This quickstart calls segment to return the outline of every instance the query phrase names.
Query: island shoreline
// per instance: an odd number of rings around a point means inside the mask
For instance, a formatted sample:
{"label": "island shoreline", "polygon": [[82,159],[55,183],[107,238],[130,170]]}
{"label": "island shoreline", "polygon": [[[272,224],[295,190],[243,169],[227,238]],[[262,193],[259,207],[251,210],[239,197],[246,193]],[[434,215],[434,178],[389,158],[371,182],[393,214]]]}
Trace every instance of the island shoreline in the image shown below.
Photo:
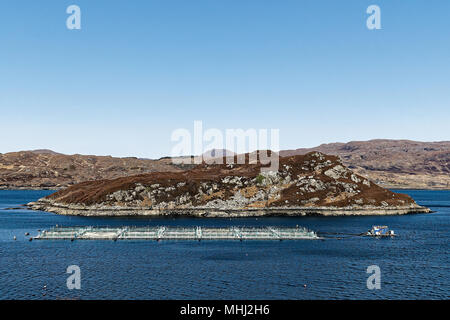
{"label": "island shoreline", "polygon": [[27,203],[27,207],[33,210],[49,212],[69,216],[121,217],[180,217],[219,218],[256,217],[290,216],[294,217],[303,216],[374,216],[397,215],[428,213],[432,213],[431,209],[418,205],[399,207],[367,207],[363,208],[347,207],[302,207],[252,208],[232,209],[225,208],[221,209],[200,207],[196,208],[157,209],[142,207],[108,207],[88,206],[72,204],[68,205],[52,201],[48,199],[41,199],[36,202]]}

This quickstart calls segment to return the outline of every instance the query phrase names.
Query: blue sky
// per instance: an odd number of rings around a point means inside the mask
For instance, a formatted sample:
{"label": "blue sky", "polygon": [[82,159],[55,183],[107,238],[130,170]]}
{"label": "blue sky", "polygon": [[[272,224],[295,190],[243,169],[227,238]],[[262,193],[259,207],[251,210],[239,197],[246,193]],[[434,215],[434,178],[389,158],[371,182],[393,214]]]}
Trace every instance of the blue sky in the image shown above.
{"label": "blue sky", "polygon": [[[450,1],[350,0],[345,1],[255,0],[168,0],[123,1],[47,0],[38,1],[1,0],[0,7],[0,107],[2,119],[0,127],[0,152],[45,148],[69,154],[74,153],[155,158],[169,154],[175,143],[170,141],[171,133],[178,128],[193,130],[194,120],[202,120],[204,128],[280,129],[280,149],[316,146],[322,143],[380,138],[407,139],[427,141],[450,140]],[[66,7],[77,4],[82,12],[82,30],[66,29]],[[381,30],[368,30],[366,8],[373,3],[381,7]]]}

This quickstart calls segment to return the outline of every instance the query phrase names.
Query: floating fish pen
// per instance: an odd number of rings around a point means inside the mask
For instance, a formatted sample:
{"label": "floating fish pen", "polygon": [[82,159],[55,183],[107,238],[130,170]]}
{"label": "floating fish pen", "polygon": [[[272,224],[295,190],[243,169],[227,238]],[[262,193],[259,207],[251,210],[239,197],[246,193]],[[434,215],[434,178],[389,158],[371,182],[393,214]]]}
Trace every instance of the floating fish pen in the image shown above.
{"label": "floating fish pen", "polygon": [[288,240],[319,239],[316,233],[305,228],[271,227],[254,228],[250,227],[231,227],[227,228],[215,227],[167,227],[161,226],[159,227],[55,227],[48,230],[44,230],[34,239],[39,240],[143,240],[228,240]]}

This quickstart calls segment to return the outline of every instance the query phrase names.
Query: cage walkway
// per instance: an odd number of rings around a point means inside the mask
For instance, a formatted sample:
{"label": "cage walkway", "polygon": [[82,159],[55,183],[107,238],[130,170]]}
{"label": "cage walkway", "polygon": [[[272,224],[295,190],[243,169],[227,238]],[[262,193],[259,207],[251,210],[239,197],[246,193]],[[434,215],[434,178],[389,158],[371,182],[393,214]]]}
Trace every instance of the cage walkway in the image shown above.
{"label": "cage walkway", "polygon": [[44,230],[34,239],[39,240],[143,240],[205,240],[287,240],[320,239],[316,232],[304,228],[274,227],[231,227],[227,228],[215,227],[168,227],[164,226],[152,227],[92,227],[55,227],[48,230]]}

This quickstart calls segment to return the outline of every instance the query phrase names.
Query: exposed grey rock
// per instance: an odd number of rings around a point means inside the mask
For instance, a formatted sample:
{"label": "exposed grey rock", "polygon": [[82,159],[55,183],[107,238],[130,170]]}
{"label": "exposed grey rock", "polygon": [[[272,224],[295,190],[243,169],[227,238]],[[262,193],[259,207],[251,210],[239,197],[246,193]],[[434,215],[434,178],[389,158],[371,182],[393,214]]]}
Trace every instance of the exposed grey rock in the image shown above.
{"label": "exposed grey rock", "polygon": [[346,172],[347,174],[347,169],[340,165],[338,165],[324,172],[324,174],[336,180],[340,178],[345,177]]}
{"label": "exposed grey rock", "polygon": [[141,184],[137,184],[134,190],[138,193],[140,193],[146,190],[146,188]]}

